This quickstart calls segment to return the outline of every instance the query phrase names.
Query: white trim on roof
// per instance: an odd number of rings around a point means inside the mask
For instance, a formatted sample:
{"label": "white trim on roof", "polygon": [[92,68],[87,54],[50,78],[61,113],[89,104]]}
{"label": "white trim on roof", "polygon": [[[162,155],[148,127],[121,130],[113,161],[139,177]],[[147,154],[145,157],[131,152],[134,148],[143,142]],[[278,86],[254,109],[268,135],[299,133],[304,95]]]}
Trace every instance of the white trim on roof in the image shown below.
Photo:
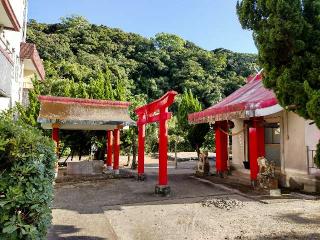
{"label": "white trim on roof", "polygon": [[255,116],[258,117],[266,116],[274,114],[280,112],[284,110],[279,104],[275,104],[277,105],[273,105],[273,106],[260,109],[256,109],[255,112]]}

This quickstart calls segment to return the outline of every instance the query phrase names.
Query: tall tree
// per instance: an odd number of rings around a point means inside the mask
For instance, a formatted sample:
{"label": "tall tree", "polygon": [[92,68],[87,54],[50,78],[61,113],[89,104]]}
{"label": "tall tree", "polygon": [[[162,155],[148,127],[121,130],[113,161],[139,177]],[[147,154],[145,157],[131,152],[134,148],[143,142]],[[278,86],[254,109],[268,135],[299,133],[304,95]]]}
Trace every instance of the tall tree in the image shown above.
{"label": "tall tree", "polygon": [[184,92],[184,93],[181,97],[181,101],[179,104],[177,116],[178,122],[178,126],[185,135],[193,149],[197,149],[196,150],[199,156],[201,146],[205,140],[205,137],[209,130],[209,124],[204,124],[190,125],[188,122],[188,114],[191,113],[197,112],[202,110],[202,107],[200,103],[197,98],[194,97],[190,89]]}
{"label": "tall tree", "polygon": [[[259,51],[259,61],[264,70],[264,83],[266,87],[272,89],[275,93],[280,103],[284,108],[293,110],[304,118],[314,120],[315,124],[320,128],[320,115],[319,111],[320,107],[320,0],[243,0],[237,2],[237,10],[240,22],[245,29],[253,30],[254,39]],[[320,167],[320,144],[319,142],[316,161]]]}

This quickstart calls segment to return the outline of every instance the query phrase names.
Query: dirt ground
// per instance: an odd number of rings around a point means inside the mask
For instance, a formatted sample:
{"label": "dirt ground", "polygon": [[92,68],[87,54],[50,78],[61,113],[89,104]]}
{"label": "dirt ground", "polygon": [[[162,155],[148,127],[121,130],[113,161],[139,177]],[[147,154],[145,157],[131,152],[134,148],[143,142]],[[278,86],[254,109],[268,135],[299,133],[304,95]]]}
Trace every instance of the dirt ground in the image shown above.
{"label": "dirt ground", "polygon": [[[169,183],[173,193],[168,197],[161,197],[154,195],[154,188],[157,181],[157,165],[155,161],[151,161],[146,167],[147,178],[146,182],[138,182],[134,179],[110,179],[56,184],[53,214],[53,225],[48,235],[48,240],[59,239],[80,239],[96,240],[105,239],[114,240],[118,239],[129,240],[171,240],[190,239],[194,240],[211,239],[215,240],[226,239],[320,239],[320,201],[314,200],[308,200],[300,195],[290,195],[275,199],[264,196],[256,198],[249,194],[244,194],[234,189],[218,183],[213,183],[193,177],[195,161],[179,163],[178,169],[174,169],[172,162],[169,166]],[[203,203],[229,202],[238,202],[233,208],[227,204],[213,205]]]}

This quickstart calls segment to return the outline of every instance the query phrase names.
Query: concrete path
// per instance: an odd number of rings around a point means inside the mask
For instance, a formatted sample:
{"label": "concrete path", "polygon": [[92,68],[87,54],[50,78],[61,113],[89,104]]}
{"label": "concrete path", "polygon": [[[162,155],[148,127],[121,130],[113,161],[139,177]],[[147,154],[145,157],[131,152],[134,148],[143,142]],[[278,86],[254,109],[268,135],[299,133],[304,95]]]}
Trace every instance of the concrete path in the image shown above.
{"label": "concrete path", "polygon": [[55,196],[53,210],[53,225],[49,232],[48,237],[49,240],[60,239],[107,239],[111,240],[117,238],[108,218],[105,213],[109,209],[115,210],[122,208],[120,206],[154,204],[171,204],[177,202],[189,202],[200,201],[203,197],[210,196],[221,196],[233,193],[230,191],[201,182],[191,178],[193,171],[194,164],[186,163],[177,170],[169,168],[169,183],[173,193],[168,197],[159,197],[154,194],[154,188],[157,182],[157,169],[152,164],[146,168],[147,174],[147,180],[143,182],[138,182],[134,179],[110,179],[101,181],[73,183],[66,183],[56,184],[55,189]]}
{"label": "concrete path", "polygon": [[[157,182],[157,165],[153,163],[146,166],[147,180],[143,182],[138,182],[134,179],[111,179],[72,183],[60,183],[55,185],[55,196],[53,212],[53,225],[48,235],[48,240],[65,239],[77,239],[98,240],[102,239],[113,240],[119,239],[124,240],[202,240],[209,239],[220,240],[243,239],[247,240],[282,239],[298,240],[311,239],[320,239],[320,201],[286,196],[277,199],[273,198],[258,199],[221,184],[223,179],[212,183],[207,180],[200,180],[193,177],[195,162],[179,163],[179,169],[174,169],[171,163],[169,169],[169,183],[173,193],[168,197],[161,197],[154,195],[154,188]],[[240,202],[242,206],[232,209],[220,208],[216,206],[207,206],[202,204],[203,202],[221,200],[222,199]]]}

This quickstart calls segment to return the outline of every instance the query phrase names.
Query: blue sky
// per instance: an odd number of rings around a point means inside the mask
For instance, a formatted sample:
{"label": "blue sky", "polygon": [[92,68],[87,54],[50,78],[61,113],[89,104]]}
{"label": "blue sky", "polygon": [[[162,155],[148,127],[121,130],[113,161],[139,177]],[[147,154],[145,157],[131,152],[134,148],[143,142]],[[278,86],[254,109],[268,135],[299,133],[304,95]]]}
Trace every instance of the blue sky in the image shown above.
{"label": "blue sky", "polygon": [[256,53],[257,51],[253,41],[251,32],[243,30],[237,18],[235,8],[236,0],[29,0],[29,18],[35,19],[40,22],[51,23],[58,22],[61,17],[68,16],[75,14],[85,16],[91,23],[106,25],[110,27],[116,27],[128,32],[134,32],[147,37],[151,37],[160,32],[164,32],[176,34],[195,43],[201,47],[210,50],[221,47],[240,52]]}

